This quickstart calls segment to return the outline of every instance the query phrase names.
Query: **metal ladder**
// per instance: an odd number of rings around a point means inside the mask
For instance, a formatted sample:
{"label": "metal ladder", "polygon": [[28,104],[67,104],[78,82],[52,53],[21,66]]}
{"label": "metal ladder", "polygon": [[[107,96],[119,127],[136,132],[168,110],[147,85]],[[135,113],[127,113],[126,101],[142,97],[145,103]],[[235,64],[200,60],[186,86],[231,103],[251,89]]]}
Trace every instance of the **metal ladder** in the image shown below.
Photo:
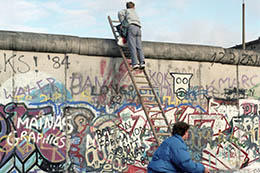
{"label": "metal ladder", "polygon": [[[166,117],[163,109],[161,105],[160,100],[155,92],[155,91],[149,78],[145,69],[143,69],[133,70],[129,65],[127,58],[130,58],[130,53],[127,47],[122,47],[118,45],[118,47],[123,58],[124,63],[128,71],[128,73],[131,79],[142,107],[152,131],[156,142],[158,146],[160,145],[165,137],[167,137],[171,136],[171,127]],[[108,20],[112,30],[114,36],[117,44],[118,39],[120,35],[116,28],[116,26],[120,24],[120,23],[121,22],[112,20],[110,16],[108,16]],[[154,110],[152,106],[157,106],[160,108]],[[145,91],[146,92],[141,92],[141,91]],[[150,100],[152,97],[152,101]],[[145,130],[145,126],[144,129],[142,130]],[[152,114],[154,115],[149,115]]]}

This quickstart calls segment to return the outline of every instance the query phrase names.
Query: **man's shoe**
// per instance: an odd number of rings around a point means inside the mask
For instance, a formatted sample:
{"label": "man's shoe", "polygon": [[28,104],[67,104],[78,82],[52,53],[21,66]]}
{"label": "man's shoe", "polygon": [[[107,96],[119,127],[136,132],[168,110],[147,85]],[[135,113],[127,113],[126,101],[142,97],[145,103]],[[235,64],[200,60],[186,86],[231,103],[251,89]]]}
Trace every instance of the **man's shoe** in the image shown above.
{"label": "man's shoe", "polygon": [[140,64],[140,68],[143,69],[145,68],[145,62],[144,62]]}
{"label": "man's shoe", "polygon": [[132,66],[133,70],[138,69],[140,67],[138,66],[140,65],[136,64]]}

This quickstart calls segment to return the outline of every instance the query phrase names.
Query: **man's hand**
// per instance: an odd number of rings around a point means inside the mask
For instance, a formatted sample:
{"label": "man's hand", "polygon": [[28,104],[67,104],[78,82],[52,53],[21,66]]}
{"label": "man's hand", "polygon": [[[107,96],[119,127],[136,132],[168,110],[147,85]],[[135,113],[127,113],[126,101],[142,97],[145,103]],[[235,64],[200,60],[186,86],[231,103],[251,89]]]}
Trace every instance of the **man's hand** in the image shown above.
{"label": "man's hand", "polygon": [[209,169],[205,167],[204,173],[210,173]]}

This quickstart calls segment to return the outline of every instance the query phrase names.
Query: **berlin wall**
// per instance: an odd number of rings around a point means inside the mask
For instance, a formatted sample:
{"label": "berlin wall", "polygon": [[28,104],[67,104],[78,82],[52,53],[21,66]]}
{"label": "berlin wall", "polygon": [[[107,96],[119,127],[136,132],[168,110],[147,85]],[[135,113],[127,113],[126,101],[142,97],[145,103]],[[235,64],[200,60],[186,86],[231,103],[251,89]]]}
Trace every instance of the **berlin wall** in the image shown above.
{"label": "berlin wall", "polygon": [[[0,172],[35,172],[125,172],[146,172],[146,167],[155,149],[155,145],[152,132],[140,105],[134,88],[114,40],[109,39],[85,38],[70,36],[31,33],[0,31]],[[143,42],[144,51],[146,58],[146,70],[157,92],[168,119],[171,124],[177,121],[184,121],[191,125],[187,143],[193,159],[201,162],[213,171],[223,171],[236,170],[240,168],[245,159],[249,159],[249,164],[259,163],[260,151],[260,138],[259,126],[260,104],[260,53],[255,52],[196,45],[150,42]],[[157,106],[148,108],[156,110]]]}

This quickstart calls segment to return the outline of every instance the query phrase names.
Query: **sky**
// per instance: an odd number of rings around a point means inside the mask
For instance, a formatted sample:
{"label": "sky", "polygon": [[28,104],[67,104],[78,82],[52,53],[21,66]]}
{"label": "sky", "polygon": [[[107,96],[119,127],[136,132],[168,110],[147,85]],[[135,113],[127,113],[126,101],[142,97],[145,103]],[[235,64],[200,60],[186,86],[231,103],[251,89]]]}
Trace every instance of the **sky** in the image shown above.
{"label": "sky", "polygon": [[[242,6],[243,0],[132,0],[136,5],[136,10],[141,20],[142,26],[142,41],[148,41],[202,45],[217,46],[226,48],[234,46],[242,43]],[[0,0],[1,4],[0,9],[0,30],[29,32],[68,35],[83,37],[100,38],[114,38],[106,16],[109,16],[116,21],[118,11],[125,8],[125,4],[128,0]],[[244,0],[245,6],[245,38],[246,42],[255,40],[260,37],[260,0]]]}

